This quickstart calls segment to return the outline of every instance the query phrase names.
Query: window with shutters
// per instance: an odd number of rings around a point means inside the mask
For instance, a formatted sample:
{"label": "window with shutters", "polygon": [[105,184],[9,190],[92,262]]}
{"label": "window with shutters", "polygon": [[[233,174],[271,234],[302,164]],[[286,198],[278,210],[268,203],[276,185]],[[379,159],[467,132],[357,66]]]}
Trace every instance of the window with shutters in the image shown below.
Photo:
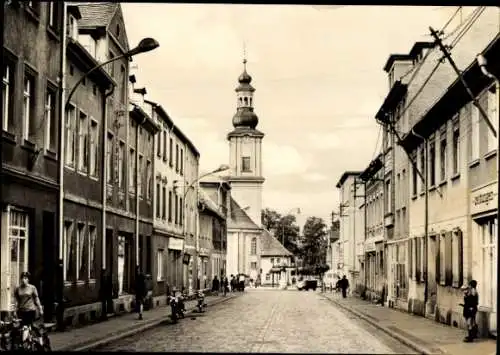
{"label": "window with shutters", "polygon": [[463,277],[463,234],[461,230],[457,229],[452,232],[452,258],[453,264],[452,273],[453,277],[452,281],[453,287],[459,287],[462,285]]}
{"label": "window with shutters", "polygon": [[[426,163],[425,156],[425,150],[423,145],[419,152],[420,154],[420,163],[419,168],[422,173],[425,177],[426,171],[426,166],[425,161]],[[420,191],[423,192],[425,188],[425,187],[424,183],[421,183],[420,186],[421,187]]]}
{"label": "window with shutters", "polygon": [[453,124],[452,147],[452,171],[453,175],[458,175],[460,171],[460,137],[459,116],[457,115],[453,120]]}
{"label": "window with shutters", "polygon": [[[498,104],[499,100],[498,95],[498,90],[495,84],[487,91],[486,105],[482,105],[486,108],[488,114],[488,118],[493,125],[496,131],[498,131]],[[498,138],[495,137],[491,129],[487,127],[488,132],[487,135],[487,147],[486,154],[497,149]]]}
{"label": "window with shutters", "polygon": [[421,238],[416,238],[414,239],[416,250],[416,266],[415,279],[418,283],[419,282],[421,278],[422,266],[422,253],[421,242]]}
{"label": "window with shutters", "polygon": [[166,218],[167,211],[166,210],[166,206],[167,206],[166,202],[166,198],[167,190],[165,186],[163,186],[162,189],[162,219],[165,220]]}
{"label": "window with shutters", "polygon": [[[172,167],[173,167],[173,139],[171,136],[169,139],[169,166]],[[166,142],[165,143],[166,145]]]}
{"label": "window with shutters", "polygon": [[410,239],[412,240],[409,240],[408,249],[408,253],[409,257],[408,262],[408,272],[409,278],[413,280],[414,279],[414,275],[415,265],[414,266],[415,260],[415,254],[414,256],[415,248],[415,244],[414,239]]}
{"label": "window with shutters", "polygon": [[169,191],[168,209],[168,222],[172,222],[172,214],[173,196],[172,191]]}
{"label": "window with shutters", "polygon": [[439,275],[438,279],[440,284],[443,285],[445,284],[445,272],[446,268],[445,251],[445,238],[446,234],[442,233],[439,237],[439,271]]}
{"label": "window with shutters", "polygon": [[411,164],[412,176],[412,196],[416,196],[417,195],[418,187],[418,176],[417,167],[418,169],[417,162],[417,152],[415,151],[411,154],[410,158],[413,163]]}
{"label": "window with shutters", "polygon": [[88,158],[89,158],[88,150],[89,146],[89,123],[88,116],[84,112],[80,111],[79,129],[79,133],[78,137],[79,141],[78,146],[79,151],[78,152],[78,170],[82,172],[87,172],[89,164]]}
{"label": "window with shutters", "polygon": [[442,182],[446,180],[447,166],[447,139],[446,135],[447,133],[446,128],[446,124],[444,124],[440,131],[440,181]]}
{"label": "window with shutters", "polygon": [[177,193],[174,198],[174,224],[177,225],[178,223],[178,198]]}
{"label": "window with shutters", "polygon": [[[159,145],[159,156],[163,155],[163,161],[167,162],[167,133],[165,129],[163,132],[163,153],[161,153],[161,148]],[[161,137],[161,135],[158,136]],[[160,138],[159,140],[161,140]]]}
{"label": "window with shutters", "polygon": [[159,183],[157,183],[156,186],[156,216],[157,218],[161,218],[161,193],[162,191]]}
{"label": "window with shutters", "polygon": [[445,235],[445,240],[444,245],[445,249],[444,253],[445,265],[445,280],[444,284],[447,286],[451,286],[452,284],[452,275],[453,269],[452,256],[452,232],[447,232]]}

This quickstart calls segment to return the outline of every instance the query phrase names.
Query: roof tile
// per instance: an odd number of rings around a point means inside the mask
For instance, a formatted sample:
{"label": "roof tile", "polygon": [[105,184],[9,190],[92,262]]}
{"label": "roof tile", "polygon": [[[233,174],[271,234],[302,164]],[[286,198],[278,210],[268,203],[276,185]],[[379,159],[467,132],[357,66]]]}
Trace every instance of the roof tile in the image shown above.
{"label": "roof tile", "polygon": [[78,26],[82,28],[88,28],[104,26],[108,26],[112,19],[115,13],[119,3],[106,2],[76,2],[72,5],[77,5],[81,13],[82,19],[78,21]]}

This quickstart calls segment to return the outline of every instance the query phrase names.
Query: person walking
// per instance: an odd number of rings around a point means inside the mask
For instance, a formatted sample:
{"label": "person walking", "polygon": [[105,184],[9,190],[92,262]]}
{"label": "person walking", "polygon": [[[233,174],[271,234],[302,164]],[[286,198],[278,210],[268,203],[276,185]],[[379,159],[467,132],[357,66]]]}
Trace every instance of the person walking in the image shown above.
{"label": "person walking", "polygon": [[138,319],[142,321],[143,317],[144,303],[146,298],[147,292],[146,281],[146,277],[144,273],[139,269],[138,273],[137,274],[135,290],[136,292],[135,298],[136,304],[136,310],[138,313]]}
{"label": "person walking", "polygon": [[234,292],[236,287],[235,281],[235,278],[233,274],[231,274],[231,278],[230,283],[231,290],[229,291]]}
{"label": "person walking", "polygon": [[[14,295],[16,306],[15,317],[21,319],[21,326],[31,326],[35,332],[39,337],[39,328],[34,323],[37,317],[37,311],[40,318],[43,318],[43,308],[41,304],[36,286],[29,283],[31,275],[29,272],[21,272],[20,285],[14,290]],[[14,340],[14,344],[21,344],[21,333],[17,330],[13,330],[12,336]]]}
{"label": "person walking", "polygon": [[460,304],[463,308],[463,315],[466,321],[467,325],[467,335],[464,339],[464,342],[473,342],[474,339],[477,338],[478,328],[476,321],[476,316],[478,308],[478,304],[479,296],[476,288],[477,286],[477,280],[471,280],[467,286],[463,285],[464,295],[464,303]]}
{"label": "person walking", "polygon": [[347,291],[349,288],[349,282],[345,275],[344,275],[340,281],[339,279],[339,285],[341,289],[342,293],[342,297],[345,298],[347,297]]}
{"label": "person walking", "polygon": [[212,282],[212,292],[218,293],[219,292],[220,284],[220,283],[217,276],[215,276]]}
{"label": "person walking", "polygon": [[223,295],[226,296],[228,290],[229,284],[227,276],[224,276],[223,279],[222,283]]}

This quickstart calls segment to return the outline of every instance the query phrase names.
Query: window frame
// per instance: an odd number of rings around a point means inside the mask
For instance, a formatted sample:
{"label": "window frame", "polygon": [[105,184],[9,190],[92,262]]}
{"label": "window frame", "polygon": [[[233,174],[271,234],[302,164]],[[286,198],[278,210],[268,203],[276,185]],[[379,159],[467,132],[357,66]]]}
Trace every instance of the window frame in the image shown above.
{"label": "window frame", "polygon": [[[78,109],[76,105],[70,102],[65,109],[65,146],[64,159],[65,167],[73,170],[76,169],[76,161],[77,161],[75,145],[77,136],[77,115]],[[70,136],[73,144],[68,144]],[[70,148],[71,150],[71,154],[67,154]],[[68,160],[68,156],[70,156],[70,160]],[[72,115],[69,114],[72,113]]]}
{"label": "window frame", "polygon": [[157,281],[164,281],[165,279],[164,266],[164,249],[163,249],[159,248],[161,249],[157,249],[156,257],[157,267]]}
{"label": "window frame", "polygon": [[12,132],[14,131],[14,122],[16,94],[16,77],[17,61],[13,55],[8,52],[6,48],[3,48],[4,52],[3,58],[2,89],[2,98],[3,102],[2,113],[2,127],[3,131]]}
{"label": "window frame", "polygon": [[251,157],[249,156],[242,156],[241,159],[241,171],[246,173],[250,173],[252,172],[251,163]]}
{"label": "window frame", "polygon": [[[89,142],[90,116],[86,112],[79,108],[78,123],[78,151],[77,168],[78,172],[86,175],[89,171],[89,146],[88,148]],[[84,120],[85,125],[82,127],[82,120]]]}
{"label": "window frame", "polygon": [[98,178],[99,174],[99,140],[100,142],[99,135],[99,121],[94,118],[90,115],[89,126],[89,137],[88,141],[89,145],[89,151],[88,149],[89,159],[88,158],[89,165],[88,169],[89,171],[89,176],[94,178]]}
{"label": "window frame", "polygon": [[110,131],[109,130],[106,134],[106,141],[107,145],[105,154],[106,154],[105,158],[106,160],[105,165],[106,163],[106,184],[111,185],[113,184],[114,173],[113,164],[113,155],[114,150],[113,147],[115,139],[115,135]]}
{"label": "window frame", "polygon": [[45,103],[44,116],[45,124],[44,145],[45,151],[49,151],[55,153],[57,152],[57,107],[58,101],[57,88],[51,83],[47,81],[46,87],[45,98]]}
{"label": "window frame", "polygon": [[[22,118],[23,126],[23,132],[22,136],[25,141],[31,142],[31,138],[37,133],[34,126],[35,124],[34,120],[36,116],[36,97],[37,73],[33,69],[26,65],[25,66],[23,78],[23,114]],[[27,88],[27,83],[30,84]]]}

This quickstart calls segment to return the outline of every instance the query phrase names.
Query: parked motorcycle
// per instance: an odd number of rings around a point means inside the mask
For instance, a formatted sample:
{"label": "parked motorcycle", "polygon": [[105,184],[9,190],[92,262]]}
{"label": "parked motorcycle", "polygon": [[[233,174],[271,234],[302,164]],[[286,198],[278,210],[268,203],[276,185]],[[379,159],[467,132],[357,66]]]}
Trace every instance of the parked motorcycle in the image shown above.
{"label": "parked motorcycle", "polygon": [[183,298],[176,297],[175,295],[171,295],[170,297],[169,295],[169,303],[171,307],[171,318],[174,323],[176,323],[180,318],[184,318],[185,314],[185,310],[184,303],[182,299]]}
{"label": "parked motorcycle", "polygon": [[203,292],[201,291],[199,291],[197,295],[197,309],[198,313],[200,313],[204,312],[204,308],[208,307],[205,301],[205,296]]}

